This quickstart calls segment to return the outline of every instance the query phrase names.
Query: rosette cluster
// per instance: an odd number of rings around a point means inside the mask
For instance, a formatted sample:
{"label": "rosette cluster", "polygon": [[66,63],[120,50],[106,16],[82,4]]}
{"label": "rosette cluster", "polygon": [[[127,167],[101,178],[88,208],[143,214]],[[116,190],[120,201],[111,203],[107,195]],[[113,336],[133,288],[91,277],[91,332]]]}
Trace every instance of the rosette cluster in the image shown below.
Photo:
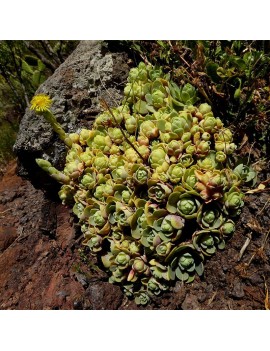
{"label": "rosette cluster", "polygon": [[73,212],[78,218],[84,237],[83,244],[88,246],[91,252],[101,258],[104,268],[109,274],[109,282],[121,285],[127,296],[134,297],[137,304],[146,305],[153,296],[158,295],[169,288],[175,280],[191,283],[197,275],[203,275],[205,259],[224,247],[226,239],[231,237],[235,229],[235,225],[232,219],[240,214],[244,196],[240,189],[244,183],[252,183],[256,181],[256,173],[250,168],[241,164],[232,168],[232,155],[236,149],[231,130],[224,127],[222,122],[218,117],[214,117],[211,106],[205,103],[199,104],[195,88],[188,83],[179,88],[161,69],[140,63],[138,67],[131,69],[124,92],[125,96],[122,105],[115,108],[106,110],[97,117],[91,130],[83,129],[78,133],[69,134],[66,138],[70,146],[66,159],[66,165],[62,172],[56,170],[48,161],[37,159],[38,164],[53,177],[63,184],[59,193],[60,198],[64,204],[73,206]]}

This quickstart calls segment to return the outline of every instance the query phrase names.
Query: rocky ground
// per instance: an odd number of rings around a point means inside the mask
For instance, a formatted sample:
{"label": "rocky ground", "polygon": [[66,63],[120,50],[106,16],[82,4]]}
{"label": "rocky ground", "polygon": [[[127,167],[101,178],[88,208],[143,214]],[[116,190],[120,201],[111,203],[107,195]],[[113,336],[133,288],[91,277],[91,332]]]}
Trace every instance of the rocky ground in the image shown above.
{"label": "rocky ground", "polygon": [[[142,309],[123,295],[119,287],[108,283],[106,274],[99,269],[94,257],[89,256],[80,244],[81,239],[79,231],[71,220],[69,209],[46,198],[42,191],[34,188],[31,183],[16,176],[16,163],[14,160],[7,168],[0,182],[0,309]],[[237,231],[224,250],[218,253],[205,264],[204,278],[196,277],[195,282],[189,285],[178,283],[171,291],[156,299],[147,309],[200,309],[204,310],[217,309],[268,309],[267,293],[270,288],[270,251],[269,240],[270,216],[270,193],[266,190],[246,196],[244,210],[237,224]],[[243,245],[251,239],[240,260],[240,254]]]}

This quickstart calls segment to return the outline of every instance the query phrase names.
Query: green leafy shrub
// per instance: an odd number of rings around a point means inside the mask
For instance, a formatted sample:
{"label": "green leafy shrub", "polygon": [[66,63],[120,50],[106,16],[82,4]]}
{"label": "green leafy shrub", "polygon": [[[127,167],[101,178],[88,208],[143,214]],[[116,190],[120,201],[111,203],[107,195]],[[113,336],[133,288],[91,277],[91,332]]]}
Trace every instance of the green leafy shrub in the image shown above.
{"label": "green leafy shrub", "polygon": [[196,275],[202,276],[204,269],[203,264],[206,258],[225,246],[225,240],[231,237],[235,229],[233,218],[239,215],[244,204],[240,185],[246,182],[253,182],[256,176],[255,172],[247,166],[238,164],[235,170],[231,167],[236,148],[231,130],[224,127],[222,122],[218,117],[214,117],[211,106],[205,103],[195,105],[198,100],[195,88],[189,84],[179,87],[163,74],[161,69],[140,63],[138,67],[131,69],[125,91],[125,97],[122,105],[113,109],[108,108],[98,116],[91,130],[82,129],[78,134],[65,134],[49,110],[50,101],[48,97],[40,96],[33,97],[32,108],[45,117],[69,148],[63,172],[58,171],[46,160],[38,159],[36,163],[62,184],[59,194],[63,204],[73,205],[73,212],[78,217],[84,237],[83,244],[89,247],[92,253],[100,257],[111,283],[120,284],[127,296],[134,297],[137,304],[145,305],[155,296],[168,289],[176,279],[189,283],[193,281]]}

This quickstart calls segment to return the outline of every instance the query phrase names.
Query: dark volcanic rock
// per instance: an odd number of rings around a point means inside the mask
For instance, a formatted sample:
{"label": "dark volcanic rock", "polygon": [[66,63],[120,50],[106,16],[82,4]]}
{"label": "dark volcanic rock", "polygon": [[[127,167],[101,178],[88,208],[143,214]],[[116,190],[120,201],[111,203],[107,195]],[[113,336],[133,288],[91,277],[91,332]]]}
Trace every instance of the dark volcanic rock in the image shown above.
{"label": "dark volcanic rock", "polygon": [[236,298],[240,298],[244,297],[245,294],[243,288],[243,284],[238,280],[240,279],[235,279],[233,287],[233,289],[230,295]]}
{"label": "dark volcanic rock", "polygon": [[94,283],[90,284],[89,288],[87,289],[86,294],[91,302],[90,308],[96,310],[104,309],[108,310],[112,310],[117,309],[119,308],[121,304],[123,299],[123,295],[122,295],[119,287],[112,284],[105,282],[107,283],[96,282],[98,283]]}
{"label": "dark volcanic rock", "polygon": [[[128,74],[129,68],[127,64],[127,54],[123,53],[111,53],[104,42],[100,41],[82,41],[75,50],[45,83],[37,90],[36,94],[43,93],[48,94],[53,100],[52,110],[59,122],[67,132],[75,132],[79,130],[83,127],[89,127],[97,114],[101,112],[99,101],[101,97],[111,106],[117,105],[122,99],[123,84],[125,83]],[[52,130],[50,126],[42,116],[37,116],[34,112],[27,109],[25,114],[21,122],[17,139],[14,148],[19,160],[18,174],[30,180],[36,186],[54,192],[56,185],[35,163],[35,158],[43,158],[52,162],[55,167],[62,168],[64,164],[65,152],[65,147]]]}

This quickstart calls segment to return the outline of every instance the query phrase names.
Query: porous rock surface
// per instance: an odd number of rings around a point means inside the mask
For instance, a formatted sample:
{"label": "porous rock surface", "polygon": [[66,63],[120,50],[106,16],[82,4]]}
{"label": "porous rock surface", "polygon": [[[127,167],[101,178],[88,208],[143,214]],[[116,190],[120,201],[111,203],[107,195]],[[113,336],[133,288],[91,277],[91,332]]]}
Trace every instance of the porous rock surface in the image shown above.
{"label": "porous rock surface", "polygon": [[[81,41],[75,50],[59,68],[41,85],[36,94],[47,94],[53,99],[52,110],[57,119],[66,132],[76,132],[81,128],[90,126],[97,114],[101,113],[100,102],[101,97],[111,106],[115,106],[121,102],[123,89],[128,74],[129,68],[127,64],[127,54],[123,52],[110,52],[107,44],[101,41]],[[52,130],[51,126],[45,120],[42,116],[38,116],[28,108],[21,122],[17,139],[14,146],[14,150],[18,157],[18,174],[30,180],[36,186],[47,190],[56,185],[35,163],[35,158],[41,158],[49,160],[55,167],[60,169],[64,166],[65,152],[65,147]]]}

